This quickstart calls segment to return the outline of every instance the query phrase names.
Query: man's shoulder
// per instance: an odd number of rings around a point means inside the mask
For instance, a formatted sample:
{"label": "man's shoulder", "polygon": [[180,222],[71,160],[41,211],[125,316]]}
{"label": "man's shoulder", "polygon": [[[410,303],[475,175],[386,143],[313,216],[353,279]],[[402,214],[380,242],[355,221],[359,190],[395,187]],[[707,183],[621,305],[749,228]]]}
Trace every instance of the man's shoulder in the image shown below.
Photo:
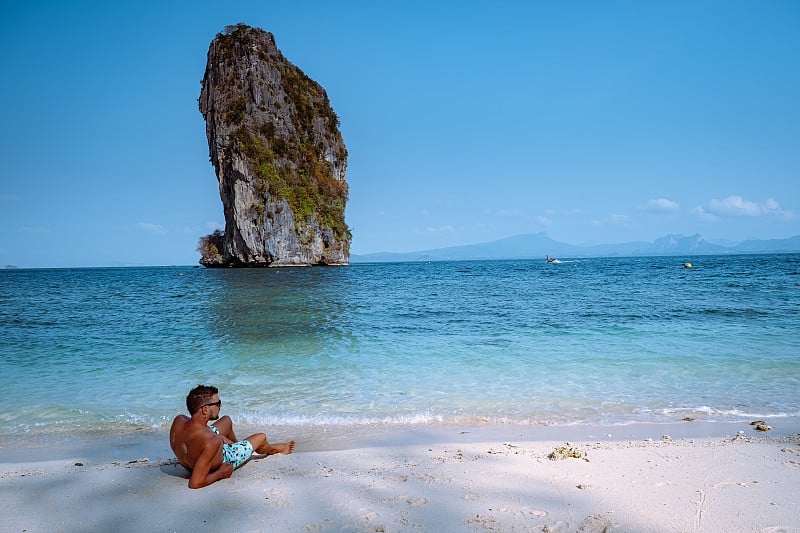
{"label": "man's shoulder", "polygon": [[216,436],[209,427],[208,425],[194,422],[190,419],[183,423],[181,430],[184,434],[187,440],[196,441],[198,440],[202,441],[206,441],[210,439],[214,439]]}
{"label": "man's shoulder", "polygon": [[184,415],[179,415],[173,420],[170,433],[173,438],[178,438],[188,443],[190,441],[205,440],[213,436],[207,425],[198,422]]}
{"label": "man's shoulder", "polygon": [[190,420],[186,415],[180,415],[176,416],[173,420],[171,427],[171,432],[179,431],[184,429]]}
{"label": "man's shoulder", "polygon": [[175,425],[179,423],[186,423],[190,421],[189,417],[183,414],[178,414],[173,420],[172,424]]}

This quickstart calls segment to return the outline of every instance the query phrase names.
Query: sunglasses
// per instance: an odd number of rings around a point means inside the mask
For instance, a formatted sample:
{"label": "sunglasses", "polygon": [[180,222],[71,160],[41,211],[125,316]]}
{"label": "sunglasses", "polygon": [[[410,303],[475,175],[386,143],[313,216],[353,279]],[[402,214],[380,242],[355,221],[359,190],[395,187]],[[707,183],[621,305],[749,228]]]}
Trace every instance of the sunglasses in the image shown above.
{"label": "sunglasses", "polygon": [[217,400],[219,401],[205,404],[204,403],[201,407],[201,408],[207,406],[214,406],[221,407],[221,400]]}

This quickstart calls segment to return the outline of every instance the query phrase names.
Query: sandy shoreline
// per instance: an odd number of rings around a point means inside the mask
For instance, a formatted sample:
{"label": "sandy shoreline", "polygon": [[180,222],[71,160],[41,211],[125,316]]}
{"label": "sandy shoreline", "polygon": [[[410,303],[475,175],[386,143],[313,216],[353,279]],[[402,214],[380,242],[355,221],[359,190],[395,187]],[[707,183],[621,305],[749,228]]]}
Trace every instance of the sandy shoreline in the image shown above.
{"label": "sandy shoreline", "polygon": [[[440,531],[654,531],[727,531],[800,532],[800,427],[796,421],[780,421],[771,432],[759,433],[746,423],[544,427],[507,425],[366,427],[344,431],[340,428],[271,428],[271,440],[298,439],[296,454],[253,459],[230,478],[198,491],[187,489],[188,473],[174,461],[163,433],[143,430],[116,438],[88,435],[73,439],[40,438],[26,443],[13,439],[0,442],[0,500],[7,511],[0,516],[0,531],[211,531],[229,529],[240,531]],[[582,457],[552,460],[547,457],[560,446],[579,451]]]}

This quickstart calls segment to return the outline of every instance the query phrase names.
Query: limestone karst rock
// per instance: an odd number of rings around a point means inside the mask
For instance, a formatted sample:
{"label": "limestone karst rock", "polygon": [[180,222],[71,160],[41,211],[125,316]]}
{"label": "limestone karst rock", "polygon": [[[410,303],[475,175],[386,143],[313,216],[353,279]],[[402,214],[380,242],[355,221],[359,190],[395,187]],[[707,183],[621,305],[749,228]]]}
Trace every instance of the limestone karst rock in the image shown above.
{"label": "limestone karst rock", "polygon": [[267,266],[340,265],[348,263],[351,234],[343,216],[349,189],[346,181],[347,151],[338,128],[339,122],[323,88],[286,59],[278,49],[272,34],[243,24],[228,27],[211,42],[199,102],[200,110],[205,119],[211,161],[216,171],[225,219],[225,229],[200,239],[201,264],[211,267],[226,266]]}

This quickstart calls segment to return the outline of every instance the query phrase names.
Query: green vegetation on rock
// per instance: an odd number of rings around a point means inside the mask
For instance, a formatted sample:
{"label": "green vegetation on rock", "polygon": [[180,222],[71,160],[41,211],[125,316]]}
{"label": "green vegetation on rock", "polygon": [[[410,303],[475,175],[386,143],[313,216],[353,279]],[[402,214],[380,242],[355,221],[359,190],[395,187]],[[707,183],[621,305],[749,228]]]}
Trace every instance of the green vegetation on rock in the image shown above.
{"label": "green vegetation on rock", "polygon": [[[329,164],[316,155],[313,149],[308,143],[298,146],[289,146],[281,138],[273,141],[281,147],[281,151],[286,151],[285,158],[280,158],[268,145],[268,141],[259,135],[251,133],[246,127],[240,127],[236,132],[234,138],[236,145],[248,159],[257,177],[256,190],[260,198],[266,199],[266,192],[277,198],[286,200],[295,217],[296,226],[301,226],[308,223],[315,213],[319,223],[332,229],[337,238],[350,237],[350,231],[345,222],[344,214],[348,191],[347,184],[334,178]],[[294,169],[289,161],[298,161],[298,168]],[[263,217],[263,203],[260,212]]]}
{"label": "green vegetation on rock", "polygon": [[201,237],[198,243],[197,251],[201,253],[201,263],[206,264],[213,264],[221,262],[223,259],[221,252],[223,245],[223,232],[217,228],[212,234]]}

